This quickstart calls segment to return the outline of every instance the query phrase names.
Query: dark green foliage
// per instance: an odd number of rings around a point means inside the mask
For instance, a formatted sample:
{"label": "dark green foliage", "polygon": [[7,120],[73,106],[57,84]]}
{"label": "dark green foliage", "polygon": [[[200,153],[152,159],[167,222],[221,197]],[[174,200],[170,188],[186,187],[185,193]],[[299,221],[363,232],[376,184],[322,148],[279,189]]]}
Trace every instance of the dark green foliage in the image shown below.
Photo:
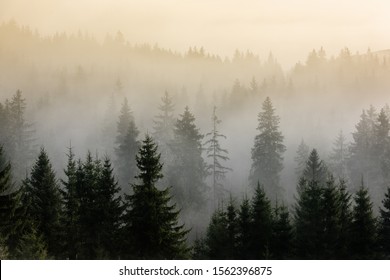
{"label": "dark green foliage", "polygon": [[327,176],[327,172],[328,174],[326,167],[323,162],[319,157],[317,152],[316,149],[313,149],[308,159],[305,170],[304,171],[302,176],[307,180],[310,181],[314,181],[318,183],[318,184],[322,184],[326,182]]}
{"label": "dark green foliage", "polygon": [[118,185],[114,177],[110,161],[107,157],[102,161],[96,157],[94,160],[89,152],[84,163],[80,161],[77,164],[77,170],[75,171],[76,187],[76,213],[74,213],[76,238],[74,244],[68,244],[71,248],[76,249],[77,255],[69,255],[81,259],[113,259],[118,258],[119,254],[118,249],[118,244],[120,221],[120,217],[123,211],[120,198]]}
{"label": "dark green foliage", "polygon": [[251,204],[251,252],[250,254],[252,258],[257,259],[266,259],[270,258],[270,246],[272,230],[272,212],[270,200],[267,197],[265,192],[263,188],[258,184],[253,198]]}
{"label": "dark green foliage", "polygon": [[213,185],[213,203],[214,207],[223,200],[224,196],[224,189],[223,185],[221,181],[225,178],[225,174],[229,171],[232,171],[232,169],[224,166],[221,162],[226,161],[229,159],[227,155],[228,151],[220,146],[219,139],[222,138],[226,138],[226,136],[220,133],[217,126],[221,123],[216,114],[216,107],[214,106],[212,119],[213,125],[213,130],[205,135],[209,138],[206,142],[205,141],[207,156],[210,160],[211,158],[211,162],[208,166],[208,170],[211,172]]}
{"label": "dark green foliage", "polygon": [[267,97],[264,102],[262,108],[262,112],[259,113],[258,118],[259,123],[257,128],[260,133],[255,137],[254,146],[252,149],[252,165],[250,175],[250,182],[254,188],[259,181],[263,184],[267,194],[271,199],[273,201],[280,197],[281,189],[279,182],[280,173],[283,168],[283,154],[286,149],[282,142],[284,138],[282,134],[279,130],[279,126],[280,118],[275,114],[275,110],[269,97]]}
{"label": "dark green foliage", "polygon": [[293,232],[293,229],[290,220],[290,215],[287,207],[283,205],[281,206],[276,205],[274,209],[272,229],[271,246],[271,257],[274,259],[288,259],[292,257]]}
{"label": "dark green foliage", "polygon": [[202,157],[202,140],[203,138],[195,124],[195,118],[186,107],[184,112],[176,122],[174,132],[174,140],[171,145],[174,161],[169,168],[168,175],[168,180],[173,187],[172,190],[174,198],[185,211],[189,211],[191,209],[199,209],[205,205],[205,192],[207,187],[204,181],[207,174],[206,169],[206,165]]}
{"label": "dark green foliage", "polygon": [[355,204],[353,208],[353,219],[351,227],[351,254],[353,258],[362,259],[370,259],[374,257],[375,248],[376,232],[376,221],[373,215],[372,207],[372,203],[369,196],[367,189],[362,182],[361,186],[355,195],[354,200]]}
{"label": "dark green foliage", "polygon": [[186,236],[187,232],[182,225],[178,225],[178,221],[179,211],[175,210],[176,206],[171,203],[171,197],[169,194],[169,189],[159,190],[156,186],[157,181],[162,178],[161,169],[160,156],[157,152],[157,147],[150,136],[147,134],[136,157],[137,164],[139,171],[137,178],[140,180],[140,184],[133,184],[133,194],[125,196],[127,209],[124,218],[124,258],[149,259],[170,259],[185,258],[188,252],[186,245]]}
{"label": "dark green foliage", "polygon": [[231,196],[226,212],[226,218],[227,240],[227,246],[226,259],[236,259],[237,257],[238,226],[238,222],[237,211],[235,207],[233,200]]}
{"label": "dark green foliage", "polygon": [[380,210],[379,227],[379,243],[381,251],[387,259],[388,258],[390,257],[390,188],[387,188],[387,192],[385,193],[385,197],[383,201],[383,206]]}
{"label": "dark green foliage", "polygon": [[19,231],[22,225],[22,218],[24,214],[23,208],[21,204],[21,189],[15,189],[12,182],[11,169],[11,165],[5,158],[2,145],[0,148],[0,244],[2,253],[4,257],[14,253],[19,237]]}
{"label": "dark green foliage", "polygon": [[299,259],[320,259],[323,248],[322,237],[323,230],[322,209],[322,195],[323,191],[318,182],[313,180],[308,181],[302,177],[298,186],[298,195],[297,203],[295,207],[295,216],[296,254]]}
{"label": "dark green foliage", "polygon": [[227,216],[225,211],[221,209],[217,209],[212,215],[211,220],[207,229],[206,237],[206,241],[208,256],[209,259],[228,259],[228,239],[229,237],[227,231]]}
{"label": "dark green foliage", "polygon": [[337,258],[342,259],[347,259],[350,255],[351,229],[352,222],[351,199],[351,194],[347,190],[345,181],[341,179],[338,186],[339,200],[339,236],[337,244]]}
{"label": "dark green foliage", "polygon": [[28,226],[28,230],[24,232],[20,239],[17,249],[16,248],[15,258],[19,259],[28,260],[44,260],[50,257],[47,252],[47,247],[44,236],[38,231],[33,223]]}
{"label": "dark green foliage", "polygon": [[63,206],[63,213],[61,221],[61,225],[63,237],[62,239],[64,243],[62,244],[63,248],[62,253],[63,258],[76,259],[77,255],[77,252],[80,240],[78,240],[78,229],[79,213],[78,211],[80,206],[79,202],[77,184],[77,167],[73,152],[71,147],[69,147],[68,162],[66,169],[64,171],[67,180],[60,180],[64,188],[60,190],[62,196]]}
{"label": "dark green foliage", "polygon": [[249,199],[245,198],[241,203],[238,215],[238,225],[237,248],[237,257],[240,259],[250,259],[249,253],[251,249],[251,211]]}
{"label": "dark green foliage", "polygon": [[130,110],[127,99],[125,99],[121,109],[121,112],[117,126],[117,133],[116,142],[117,146],[115,150],[117,160],[115,164],[118,172],[119,180],[121,186],[128,186],[128,184],[134,181],[134,177],[137,171],[135,156],[139,148],[139,143],[137,139],[139,134],[139,132],[135,124],[134,118]]}
{"label": "dark green foliage", "polygon": [[26,189],[26,194],[28,202],[27,211],[28,217],[34,225],[36,225],[37,234],[42,236],[49,255],[55,257],[59,255],[58,237],[60,225],[61,205],[61,200],[58,183],[48,157],[45,150],[42,147],[40,153],[33,167],[29,178],[26,178],[23,182]]}

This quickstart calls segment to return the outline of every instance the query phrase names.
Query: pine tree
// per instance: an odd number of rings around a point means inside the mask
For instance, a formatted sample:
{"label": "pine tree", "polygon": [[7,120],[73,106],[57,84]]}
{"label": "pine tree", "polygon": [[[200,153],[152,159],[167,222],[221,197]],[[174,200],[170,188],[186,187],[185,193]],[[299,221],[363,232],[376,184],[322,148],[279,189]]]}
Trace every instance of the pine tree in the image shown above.
{"label": "pine tree", "polygon": [[3,110],[3,115],[6,115],[3,121],[3,127],[4,131],[1,131],[3,135],[1,138],[4,138],[4,142],[8,154],[12,160],[15,179],[19,179],[22,178],[28,165],[33,158],[33,151],[32,147],[33,139],[33,132],[30,124],[26,123],[25,117],[26,103],[21,91],[17,89],[17,92],[13,95],[11,100],[6,100]]}
{"label": "pine tree", "polygon": [[271,253],[273,259],[287,259],[291,258],[292,254],[292,250],[293,230],[290,220],[290,215],[287,207],[283,205],[281,206],[276,205],[273,216],[272,232],[271,243]]}
{"label": "pine tree", "polygon": [[195,124],[195,118],[186,107],[184,112],[176,122],[174,132],[174,140],[172,144],[172,149],[174,160],[168,171],[169,181],[172,186],[173,195],[175,199],[182,208],[188,211],[192,208],[199,209],[204,206],[205,201],[204,197],[207,187],[204,181],[207,174],[206,165],[202,156],[202,140],[203,138]]}
{"label": "pine tree", "polygon": [[227,222],[226,226],[227,238],[227,253],[226,258],[229,259],[236,259],[237,257],[237,242],[238,226],[238,222],[237,211],[235,207],[234,202],[232,197],[230,197],[230,199],[226,212],[226,218]]}
{"label": "pine tree", "polygon": [[208,169],[211,173],[213,181],[213,204],[215,209],[217,203],[223,200],[224,195],[224,191],[223,184],[220,182],[225,178],[225,174],[233,169],[223,166],[221,161],[226,161],[229,159],[227,155],[228,151],[220,147],[219,139],[222,138],[226,139],[225,135],[219,133],[217,126],[221,123],[216,114],[216,107],[214,106],[212,119],[213,125],[213,130],[205,135],[209,138],[205,143],[206,147],[207,157],[211,159],[211,164],[209,164]]}
{"label": "pine tree", "polygon": [[238,259],[250,259],[251,257],[250,253],[251,245],[251,211],[249,199],[245,198],[241,203],[238,215],[238,230],[237,243]]}
{"label": "pine tree", "polygon": [[339,200],[339,231],[340,229],[337,247],[338,250],[337,253],[339,259],[347,259],[350,255],[351,227],[352,223],[351,200],[351,194],[347,190],[345,181],[341,179],[338,186]]}
{"label": "pine tree", "polygon": [[383,206],[380,210],[379,227],[379,243],[381,251],[384,255],[384,257],[388,259],[390,256],[390,188],[387,188],[387,192],[385,193],[385,197],[383,200]]}
{"label": "pine tree", "polygon": [[116,139],[117,147],[115,151],[117,159],[116,165],[118,173],[119,182],[122,187],[126,186],[130,183],[134,181],[134,177],[137,170],[136,166],[135,157],[139,147],[139,143],[137,139],[139,134],[139,132],[135,124],[134,118],[130,110],[127,99],[125,99],[121,109],[121,113],[119,119],[117,127],[117,137]]}
{"label": "pine tree", "polygon": [[279,179],[279,175],[283,167],[283,154],[286,149],[283,143],[283,136],[279,130],[279,117],[275,115],[275,111],[269,97],[267,97],[264,102],[262,107],[263,111],[259,113],[258,118],[259,124],[257,128],[260,132],[255,138],[254,145],[252,149],[252,166],[250,176],[250,180],[253,187],[260,181],[264,186],[266,192],[273,202],[281,193],[281,189]]}
{"label": "pine tree", "polygon": [[351,227],[351,252],[353,257],[359,259],[370,259],[374,257],[375,248],[376,230],[376,221],[373,215],[372,204],[368,192],[367,188],[365,187],[362,179],[361,187],[356,193],[354,199],[355,204],[353,210],[353,219]]}
{"label": "pine tree", "polygon": [[272,227],[272,212],[270,200],[267,197],[265,192],[263,188],[258,184],[251,202],[251,257],[255,259],[266,259],[270,258],[271,241]]}
{"label": "pine tree", "polygon": [[214,211],[211,220],[208,226],[206,236],[206,244],[208,249],[208,253],[209,259],[215,260],[222,259],[226,259],[228,255],[228,241],[229,237],[227,233],[227,219],[226,212],[222,209],[218,209]]}
{"label": "pine tree", "polygon": [[310,152],[309,148],[306,144],[302,138],[300,145],[299,145],[296,153],[296,157],[294,159],[296,163],[296,166],[295,171],[298,178],[300,178],[302,175],[306,167],[306,164],[309,158],[309,154]]}
{"label": "pine tree", "polygon": [[62,254],[64,258],[72,259],[76,259],[77,255],[78,247],[78,242],[81,240],[78,240],[78,224],[79,218],[78,214],[80,203],[77,193],[77,167],[73,152],[72,147],[69,147],[68,160],[67,166],[64,172],[67,180],[60,180],[64,188],[60,190],[62,196],[63,206],[63,213],[61,221],[62,232],[64,235],[63,239],[65,242]]}
{"label": "pine tree", "polygon": [[124,253],[125,257],[131,257],[139,259],[174,259],[186,257],[188,250],[186,247],[186,234],[189,232],[185,230],[183,225],[178,225],[178,216],[180,212],[175,210],[176,205],[171,203],[171,197],[169,194],[169,189],[159,190],[156,186],[157,181],[163,177],[161,172],[162,166],[160,162],[160,154],[157,153],[157,147],[150,136],[147,134],[136,157],[137,164],[139,171],[137,178],[140,180],[140,184],[133,184],[133,194],[125,196],[127,208],[124,218],[125,223],[124,228],[126,246]]}
{"label": "pine tree", "polygon": [[319,259],[322,257],[323,247],[322,241],[323,235],[322,206],[322,189],[318,181],[314,180],[307,181],[306,179],[302,177],[298,185],[298,195],[297,202],[295,206],[295,232],[296,238],[295,242],[296,248],[296,254],[299,259]]}
{"label": "pine tree", "polygon": [[321,159],[320,161],[320,159],[316,150],[317,149],[313,149],[311,153],[307,162],[306,167],[303,173],[303,176],[306,180],[311,181],[315,181],[321,184],[325,183],[328,174],[327,169],[325,165]]}
{"label": "pine tree", "polygon": [[97,258],[104,259],[113,259],[118,258],[118,251],[120,247],[119,243],[119,235],[120,221],[123,210],[121,198],[118,194],[119,194],[120,189],[116,180],[113,174],[113,169],[111,166],[111,160],[106,156],[103,161],[103,167],[98,175],[98,180],[96,192],[96,200],[94,206],[96,210],[95,216],[97,218],[97,243],[100,250],[97,255]]}
{"label": "pine tree", "polygon": [[23,234],[20,239],[15,255],[16,259],[29,260],[44,260],[50,257],[47,251],[47,243],[42,233],[39,232],[33,222],[29,224],[28,229]]}
{"label": "pine tree", "polygon": [[167,155],[169,151],[168,144],[173,140],[174,134],[174,128],[175,120],[173,114],[174,110],[174,106],[172,98],[166,90],[164,95],[161,99],[162,103],[159,107],[160,113],[155,117],[154,124],[154,131],[153,136],[158,144],[161,151],[162,149]]}
{"label": "pine tree", "polygon": [[15,189],[12,181],[11,166],[10,162],[6,161],[2,146],[0,146],[0,238],[2,250],[5,255],[9,256],[8,253],[12,254],[18,240],[18,232],[23,222],[23,209],[21,205],[21,189]]}
{"label": "pine tree", "polygon": [[322,259],[335,259],[339,258],[338,253],[339,246],[340,228],[340,208],[339,193],[335,182],[333,176],[330,176],[327,181],[325,186],[323,189],[322,205],[321,207],[323,227],[323,246]]}
{"label": "pine tree", "polygon": [[340,131],[333,145],[333,150],[330,156],[330,168],[332,172],[336,177],[336,178],[340,178],[347,179],[348,177],[347,164],[347,160],[349,156],[348,150],[349,148],[346,142],[346,139],[342,131]]}
{"label": "pine tree", "polygon": [[55,257],[59,255],[58,240],[59,225],[61,212],[61,199],[57,180],[48,156],[43,148],[41,148],[40,153],[32,169],[30,177],[25,179],[24,183],[26,190],[26,194],[29,201],[27,216],[36,227],[38,235],[42,234],[43,239],[49,255]]}

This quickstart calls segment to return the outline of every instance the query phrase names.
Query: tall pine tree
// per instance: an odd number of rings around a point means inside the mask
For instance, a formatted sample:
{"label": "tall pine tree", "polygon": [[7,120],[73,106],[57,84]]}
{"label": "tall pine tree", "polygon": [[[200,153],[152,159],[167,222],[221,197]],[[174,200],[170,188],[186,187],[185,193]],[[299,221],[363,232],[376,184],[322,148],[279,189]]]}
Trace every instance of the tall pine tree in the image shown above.
{"label": "tall pine tree", "polygon": [[283,143],[284,138],[282,134],[279,130],[279,124],[280,120],[279,116],[275,115],[275,110],[269,97],[267,97],[264,102],[262,108],[262,112],[259,113],[258,118],[259,123],[257,128],[260,133],[255,137],[254,146],[252,149],[252,165],[250,175],[251,184],[255,187],[258,182],[261,182],[265,189],[267,195],[274,202],[281,193],[281,188],[279,180],[281,170],[283,169],[283,154],[286,149]]}
{"label": "tall pine tree", "polygon": [[57,180],[48,156],[44,148],[41,148],[40,153],[32,169],[30,177],[25,179],[24,183],[26,190],[26,194],[29,202],[27,214],[32,224],[36,226],[38,236],[41,234],[46,245],[49,256],[55,257],[59,257],[59,246],[58,242],[61,210],[61,197]]}
{"label": "tall pine tree", "polygon": [[226,161],[229,159],[227,155],[229,152],[221,147],[219,139],[222,138],[226,139],[226,136],[220,133],[218,129],[218,125],[222,122],[218,118],[216,114],[216,107],[214,106],[212,118],[212,122],[213,126],[212,131],[206,134],[206,136],[209,139],[205,142],[206,148],[207,156],[212,162],[208,165],[208,169],[211,173],[212,178],[213,196],[213,203],[214,209],[218,203],[223,200],[224,196],[224,188],[222,182],[227,172],[233,170],[223,165],[222,161]]}
{"label": "tall pine tree", "polygon": [[140,184],[133,184],[133,194],[125,196],[126,204],[127,208],[124,217],[125,251],[123,256],[127,258],[146,259],[174,259],[186,257],[188,250],[186,246],[186,236],[187,232],[182,225],[178,225],[179,210],[175,210],[176,205],[172,204],[169,189],[159,190],[155,184],[163,177],[161,172],[162,166],[160,162],[160,154],[157,153],[157,146],[149,135],[146,136],[136,157],[137,164],[139,171],[138,177]]}
{"label": "tall pine tree", "polygon": [[[121,110],[117,127],[117,136],[116,141],[117,147],[115,150],[116,157],[117,159],[116,164],[118,175],[120,185],[124,188],[130,183],[134,182],[134,177],[137,171],[135,156],[138,150],[139,146],[138,138],[139,132],[135,124],[134,118],[130,110],[127,99],[125,97]],[[128,190],[124,189],[125,193]]]}

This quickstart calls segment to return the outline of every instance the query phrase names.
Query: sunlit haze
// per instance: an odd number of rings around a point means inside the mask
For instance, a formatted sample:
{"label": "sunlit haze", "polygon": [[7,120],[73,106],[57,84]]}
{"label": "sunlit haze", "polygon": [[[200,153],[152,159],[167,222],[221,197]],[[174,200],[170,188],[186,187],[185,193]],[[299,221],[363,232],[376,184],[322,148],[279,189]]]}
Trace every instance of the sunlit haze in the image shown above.
{"label": "sunlit haze", "polygon": [[163,1],[151,0],[99,0],[69,0],[65,1],[55,0],[1,0],[0,5],[0,21],[14,20],[23,25],[27,25],[45,35],[65,31],[75,33],[79,30],[90,33],[101,39],[108,33],[115,34],[119,29],[130,43],[158,43],[161,47],[183,52],[191,46],[203,46],[207,51],[217,55],[231,57],[236,48],[243,51],[249,50],[265,58],[271,50],[284,68],[288,68],[298,61],[305,61],[308,51],[323,46],[329,56],[338,54],[341,48],[349,47],[352,52],[365,52],[369,47],[373,50],[387,49],[390,45],[390,25],[389,18],[390,3],[384,0],[362,1],[351,1],[322,0],[308,1],[300,0],[290,1],[246,0],[242,1],[230,0],[167,0]]}

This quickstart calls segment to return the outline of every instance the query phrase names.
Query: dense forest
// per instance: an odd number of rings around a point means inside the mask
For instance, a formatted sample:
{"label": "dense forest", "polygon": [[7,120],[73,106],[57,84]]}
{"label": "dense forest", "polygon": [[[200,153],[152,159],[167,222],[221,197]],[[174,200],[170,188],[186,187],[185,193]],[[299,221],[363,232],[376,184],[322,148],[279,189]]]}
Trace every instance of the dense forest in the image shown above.
{"label": "dense forest", "polygon": [[328,57],[322,47],[309,53],[305,63],[299,62],[290,70],[284,70],[271,53],[264,61],[251,52],[237,50],[231,58],[207,53],[203,47],[192,47],[184,54],[154,46],[130,44],[120,32],[100,42],[91,35],[60,33],[45,37],[12,21],[0,24],[0,257],[14,259],[387,259],[390,255],[390,109],[388,105],[390,51],[353,53],[346,47],[336,57]]}

